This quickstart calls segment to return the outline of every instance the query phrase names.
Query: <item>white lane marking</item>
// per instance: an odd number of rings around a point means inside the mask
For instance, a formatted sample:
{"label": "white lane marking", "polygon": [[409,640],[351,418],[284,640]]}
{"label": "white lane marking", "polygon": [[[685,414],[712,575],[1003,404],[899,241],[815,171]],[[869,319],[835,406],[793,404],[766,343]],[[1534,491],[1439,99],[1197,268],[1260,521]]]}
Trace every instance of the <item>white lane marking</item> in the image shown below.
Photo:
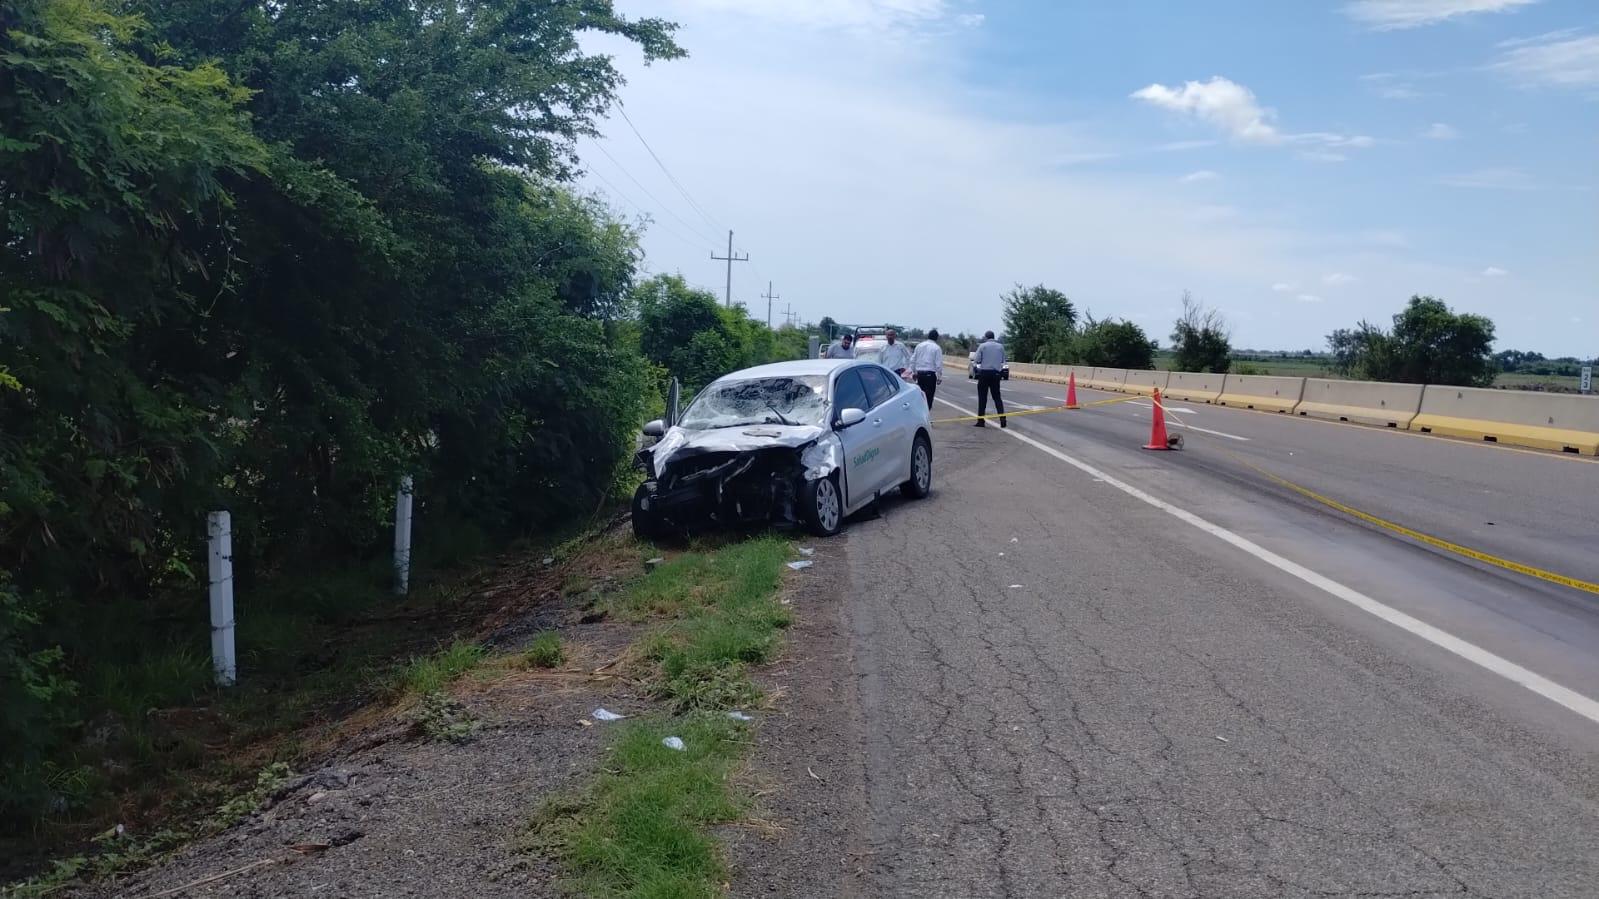
{"label": "white lane marking", "polygon": [[[1168,405],[1168,411],[1181,414],[1198,414],[1200,411],[1192,408],[1173,406]],[[1128,405],[1149,409],[1153,408],[1152,402],[1129,401]]]}
{"label": "white lane marking", "polygon": [[[1253,439],[1201,427],[1183,422],[1175,416],[1180,413],[1194,411],[1173,408],[1169,410],[1172,414],[1170,421],[1175,426],[1190,430],[1213,435],[1242,442],[1248,442]],[[1152,404],[1129,403],[1129,405],[1141,406],[1148,409],[1154,409]],[[1141,417],[1142,413],[1132,413]]]}
{"label": "white lane marking", "polygon": [[[1151,495],[1061,451],[1011,429],[1003,432],[1120,490],[1125,493],[1237,548],[1263,562],[1376,617],[1525,688],[1595,723],[1599,723],[1599,702],[1548,679],[1522,666],[1394,608],[1303,566],[1201,517]],[[942,403],[970,414],[956,404],[940,399]]]}

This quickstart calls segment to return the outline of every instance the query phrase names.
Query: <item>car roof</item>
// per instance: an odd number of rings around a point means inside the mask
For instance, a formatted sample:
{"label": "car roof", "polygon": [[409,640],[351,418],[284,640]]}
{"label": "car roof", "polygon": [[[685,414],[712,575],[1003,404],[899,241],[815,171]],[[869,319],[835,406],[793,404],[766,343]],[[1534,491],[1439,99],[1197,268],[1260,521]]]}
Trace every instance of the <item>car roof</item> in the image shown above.
{"label": "car roof", "polygon": [[866,364],[852,359],[803,359],[766,364],[732,372],[717,379],[718,381],[741,380],[755,378],[812,375],[829,375],[837,369],[857,364]]}

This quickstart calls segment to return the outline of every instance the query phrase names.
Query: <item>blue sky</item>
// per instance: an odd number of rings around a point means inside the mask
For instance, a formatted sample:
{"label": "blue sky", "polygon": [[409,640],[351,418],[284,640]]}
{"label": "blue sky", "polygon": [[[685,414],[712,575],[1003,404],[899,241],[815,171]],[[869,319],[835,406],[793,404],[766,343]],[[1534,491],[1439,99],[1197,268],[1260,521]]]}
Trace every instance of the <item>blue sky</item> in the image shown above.
{"label": "blue sky", "polygon": [[678,183],[673,183],[622,119],[606,122],[604,139],[580,143],[589,185],[630,218],[648,217],[646,265],[721,290],[726,228],[753,261],[735,267],[734,297],[764,315],[767,280],[803,319],[886,320],[965,331],[1000,327],[1000,293],[1016,282],[1050,284],[1098,315],[1130,318],[1164,341],[1184,289],[1226,313],[1238,347],[1320,349],[1328,332],[1363,318],[1385,322],[1412,293],[1430,293],[1497,321],[1500,346],[1593,357],[1599,347],[1599,5],[1589,0],[1295,0],[1291,2],[1025,2],[1021,0],[619,0],[623,11],[678,20],[689,59],[647,67],[617,46],[629,83],[621,93],[630,118]]}

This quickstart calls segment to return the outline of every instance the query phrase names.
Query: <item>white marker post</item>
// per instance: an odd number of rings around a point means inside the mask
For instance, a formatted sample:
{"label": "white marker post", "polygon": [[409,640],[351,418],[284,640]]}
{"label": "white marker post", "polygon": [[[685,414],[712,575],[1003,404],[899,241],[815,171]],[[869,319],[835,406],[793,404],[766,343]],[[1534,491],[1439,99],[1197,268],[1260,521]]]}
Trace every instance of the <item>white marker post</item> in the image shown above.
{"label": "white marker post", "polygon": [[411,529],[413,502],[413,480],[411,476],[404,476],[401,480],[396,499],[394,533],[394,591],[397,596],[404,596],[408,594],[411,553]]}
{"label": "white marker post", "polygon": [[1580,371],[1580,393],[1587,394],[1591,392],[1593,367],[1590,365],[1584,365]]}
{"label": "white marker post", "polygon": [[671,427],[676,425],[680,416],[681,394],[681,386],[679,381],[675,376],[671,382],[668,395],[666,414],[666,426]]}
{"label": "white marker post", "polygon": [[211,638],[215,679],[219,686],[234,686],[237,678],[232,558],[231,516],[229,511],[208,512],[208,561]]}

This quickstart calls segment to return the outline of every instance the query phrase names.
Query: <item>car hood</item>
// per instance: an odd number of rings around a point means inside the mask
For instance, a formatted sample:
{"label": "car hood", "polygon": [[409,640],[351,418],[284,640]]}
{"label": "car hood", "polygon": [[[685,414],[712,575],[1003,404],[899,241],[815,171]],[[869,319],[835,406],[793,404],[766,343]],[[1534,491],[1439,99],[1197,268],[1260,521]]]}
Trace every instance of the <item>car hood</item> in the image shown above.
{"label": "car hood", "polygon": [[741,452],[775,448],[798,448],[813,442],[829,432],[822,427],[806,425],[752,425],[709,430],[688,430],[678,427],[672,427],[650,451],[657,471],[664,470],[673,458],[680,455],[707,452]]}

